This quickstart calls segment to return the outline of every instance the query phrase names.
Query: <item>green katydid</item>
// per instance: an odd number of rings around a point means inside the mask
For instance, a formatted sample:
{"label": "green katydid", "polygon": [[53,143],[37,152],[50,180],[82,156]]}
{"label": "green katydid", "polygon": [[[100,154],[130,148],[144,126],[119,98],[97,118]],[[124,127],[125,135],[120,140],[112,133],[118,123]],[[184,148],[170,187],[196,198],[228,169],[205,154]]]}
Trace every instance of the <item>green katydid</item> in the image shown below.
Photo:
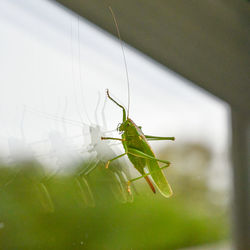
{"label": "green katydid", "polygon": [[[175,140],[175,137],[160,137],[156,136],[144,135],[140,127],[135,124],[126,114],[125,108],[112,98],[107,89],[107,97],[111,100],[122,109],[123,113],[123,122],[119,125],[118,130],[122,133],[121,138],[105,137],[100,138],[103,140],[117,140],[122,141],[123,146],[126,152],[114,158],[109,160],[106,164],[106,168],[108,168],[109,164],[113,161],[123,156],[127,155],[129,159],[134,166],[140,173],[142,176],[133,179],[128,182],[128,190],[130,193],[130,183],[144,177],[148,183],[154,193],[155,193],[155,189],[152,183],[148,177],[150,174],[155,184],[163,196],[168,197],[172,196],[172,190],[165,176],[162,171],[162,169],[167,167],[171,164],[169,161],[157,159],[154,154],[148,142],[154,140]],[[161,168],[160,167],[158,161],[167,164]],[[149,173],[145,173],[144,167],[148,168]]]}
{"label": "green katydid", "polygon": [[[123,112],[123,122],[118,126],[118,131],[122,133],[121,138],[105,137],[100,138],[103,140],[117,140],[121,141],[126,152],[114,158],[109,160],[106,164],[106,168],[108,168],[109,164],[113,161],[123,156],[127,155],[129,159],[136,169],[140,172],[141,176],[133,179],[128,182],[128,190],[130,193],[130,183],[144,177],[152,190],[155,194],[155,188],[148,176],[150,174],[156,186],[162,195],[169,198],[172,194],[172,190],[162,170],[170,165],[169,161],[157,159],[154,154],[148,142],[154,140],[175,140],[175,137],[164,137],[145,135],[143,133],[140,126],[137,126],[129,117],[129,111],[130,97],[129,84],[128,73],[125,55],[123,46],[117,22],[114,14],[111,8],[109,8],[113,17],[116,28],[121,45],[122,50],[123,54],[126,73],[128,86],[128,110],[127,115],[125,108],[111,97],[107,89],[107,94],[108,98],[121,108]],[[167,164],[161,168],[159,165],[159,161],[160,162]],[[149,168],[148,169],[148,173],[145,172],[145,167]]]}

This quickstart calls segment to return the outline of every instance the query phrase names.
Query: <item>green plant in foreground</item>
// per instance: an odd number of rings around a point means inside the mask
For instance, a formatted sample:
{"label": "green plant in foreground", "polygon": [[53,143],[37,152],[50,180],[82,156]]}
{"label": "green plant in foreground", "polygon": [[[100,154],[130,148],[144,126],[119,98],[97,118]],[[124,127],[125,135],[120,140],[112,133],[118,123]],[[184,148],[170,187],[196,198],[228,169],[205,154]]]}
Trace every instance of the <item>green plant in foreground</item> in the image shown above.
{"label": "green plant in foreground", "polygon": [[[45,209],[41,197],[40,190],[36,188],[41,181],[41,168],[36,164],[28,164],[30,166],[0,167],[0,249],[84,249],[91,250],[98,249],[102,250],[131,249],[175,249],[219,241],[228,237],[228,226],[226,220],[226,215],[222,210],[212,206],[206,199],[198,200],[192,196],[192,192],[177,195],[171,199],[166,199],[158,194],[153,196],[140,188],[140,194],[135,194],[137,199],[132,203],[120,203],[113,196],[113,185],[110,181],[109,172],[102,166],[95,168],[87,178],[96,201],[96,207],[88,207],[82,200],[75,182],[75,175],[65,174],[56,176],[43,183],[50,195],[54,207],[53,211]],[[17,169],[20,170],[16,176]]]}

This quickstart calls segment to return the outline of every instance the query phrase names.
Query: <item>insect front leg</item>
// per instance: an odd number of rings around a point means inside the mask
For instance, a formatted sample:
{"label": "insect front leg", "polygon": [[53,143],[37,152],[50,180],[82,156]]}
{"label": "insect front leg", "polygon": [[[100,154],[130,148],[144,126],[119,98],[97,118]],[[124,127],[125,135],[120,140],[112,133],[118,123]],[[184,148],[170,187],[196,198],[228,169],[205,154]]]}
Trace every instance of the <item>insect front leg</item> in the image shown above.
{"label": "insect front leg", "polygon": [[145,136],[148,141],[159,140],[170,140],[174,141],[175,139],[175,137],[161,137],[157,136],[145,135]]}
{"label": "insect front leg", "polygon": [[115,140],[124,141],[124,139],[111,137],[101,137],[101,140]]}
{"label": "insect front leg", "polygon": [[111,97],[109,93],[109,92],[108,88],[106,92],[107,93],[107,97],[117,105],[121,108],[122,108],[123,114],[123,122],[125,122],[126,118],[126,113],[125,108]]}

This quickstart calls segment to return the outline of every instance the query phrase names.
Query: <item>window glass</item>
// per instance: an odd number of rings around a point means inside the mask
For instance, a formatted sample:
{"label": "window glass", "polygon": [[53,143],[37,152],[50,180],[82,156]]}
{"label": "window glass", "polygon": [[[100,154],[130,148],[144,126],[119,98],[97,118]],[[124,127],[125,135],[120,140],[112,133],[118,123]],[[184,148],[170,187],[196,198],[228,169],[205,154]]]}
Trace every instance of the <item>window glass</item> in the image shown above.
{"label": "window glass", "polygon": [[[110,148],[117,155],[125,152],[120,143],[103,144],[99,137],[105,135],[120,137],[116,130],[118,124],[122,122],[122,110],[106,97],[106,88],[114,98],[128,109],[128,85],[120,41],[75,14],[50,1],[38,1],[25,0],[11,1],[3,0],[0,4],[0,28],[1,32],[0,63],[1,70],[0,79],[0,149],[2,165],[1,184],[1,207],[3,212],[0,224],[0,231],[9,236],[0,240],[5,248],[17,246],[54,246],[58,248],[67,245],[68,249],[83,246],[89,249],[122,249],[171,249],[214,243],[221,241],[228,243],[231,184],[228,153],[229,110],[227,104],[129,46],[124,44],[130,87],[130,99],[129,116],[146,134],[161,136],[175,136],[175,141],[158,141],[149,142],[158,158],[171,161],[171,166],[164,172],[175,194],[170,198],[164,198],[159,193],[153,194],[144,179],[135,182],[132,188],[133,196],[127,195],[124,184],[118,181],[124,176],[124,180],[140,176],[131,163],[126,159],[120,161],[123,170],[110,170],[113,176],[95,170],[106,167],[97,165],[108,158]],[[82,161],[88,165],[90,180],[85,176],[80,181],[77,172]],[[35,161],[27,163],[27,159]],[[11,168],[4,167],[11,164]]]}

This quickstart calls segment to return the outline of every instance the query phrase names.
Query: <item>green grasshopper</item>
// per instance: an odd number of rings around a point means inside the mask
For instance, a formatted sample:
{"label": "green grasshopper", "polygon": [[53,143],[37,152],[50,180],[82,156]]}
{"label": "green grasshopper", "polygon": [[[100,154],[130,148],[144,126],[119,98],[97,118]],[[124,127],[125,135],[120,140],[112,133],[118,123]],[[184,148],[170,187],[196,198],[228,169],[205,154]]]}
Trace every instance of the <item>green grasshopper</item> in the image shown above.
{"label": "green grasshopper", "polygon": [[[123,113],[123,121],[118,127],[118,131],[122,134],[121,138],[105,137],[101,137],[102,140],[117,140],[121,141],[126,152],[114,158],[109,160],[106,164],[106,168],[108,168],[109,164],[113,161],[123,156],[127,155],[129,159],[136,169],[140,172],[141,176],[128,181],[128,192],[131,192],[130,187],[130,183],[144,177],[154,193],[156,192],[154,186],[148,176],[150,174],[156,186],[163,196],[170,197],[173,193],[171,188],[165,176],[162,171],[162,169],[167,167],[171,164],[169,161],[157,159],[154,154],[148,142],[148,141],[159,140],[175,140],[175,137],[160,137],[156,136],[144,135],[142,131],[140,126],[138,126],[129,118],[130,94],[129,82],[128,73],[125,55],[121,37],[116,19],[111,7],[109,7],[111,13],[113,17],[117,32],[121,45],[126,73],[128,88],[128,110],[127,115],[125,108],[111,97],[107,89],[107,97],[122,109]],[[161,168],[158,162],[167,164]],[[149,172],[147,173],[144,171],[145,167],[147,167]]]}
{"label": "green grasshopper", "polygon": [[[154,154],[148,142],[148,141],[159,140],[175,140],[175,137],[160,137],[156,136],[144,135],[141,129],[141,127],[136,125],[126,114],[125,108],[111,97],[107,89],[107,97],[111,100],[122,109],[123,113],[123,122],[119,125],[118,130],[121,134],[122,132],[121,138],[105,137],[101,137],[102,140],[117,140],[121,141],[126,152],[114,158],[109,160],[106,164],[106,168],[108,168],[109,164],[113,161],[123,156],[127,155],[129,159],[134,166],[140,173],[142,176],[133,179],[128,182],[128,190],[130,193],[130,183],[144,177],[154,193],[156,192],[154,187],[147,175],[151,175],[152,179],[153,179],[156,186],[163,196],[170,197],[173,193],[171,188],[165,176],[162,171],[162,169],[167,167],[171,164],[169,161],[157,159]],[[160,167],[158,161],[167,164],[161,168]],[[145,173],[144,168],[147,166],[149,173]]]}

